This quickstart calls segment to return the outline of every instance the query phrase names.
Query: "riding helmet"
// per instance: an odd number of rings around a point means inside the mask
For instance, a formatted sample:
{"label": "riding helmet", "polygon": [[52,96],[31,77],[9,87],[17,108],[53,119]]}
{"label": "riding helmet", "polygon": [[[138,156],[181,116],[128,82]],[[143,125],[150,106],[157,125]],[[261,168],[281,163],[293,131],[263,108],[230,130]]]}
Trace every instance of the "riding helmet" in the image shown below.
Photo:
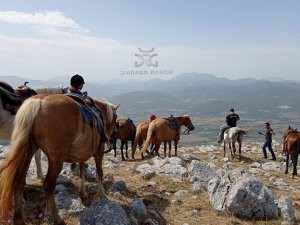
{"label": "riding helmet", "polygon": [[80,86],[81,85],[85,84],[85,82],[82,76],[77,74],[71,77],[71,81],[70,82],[71,86],[76,87]]}

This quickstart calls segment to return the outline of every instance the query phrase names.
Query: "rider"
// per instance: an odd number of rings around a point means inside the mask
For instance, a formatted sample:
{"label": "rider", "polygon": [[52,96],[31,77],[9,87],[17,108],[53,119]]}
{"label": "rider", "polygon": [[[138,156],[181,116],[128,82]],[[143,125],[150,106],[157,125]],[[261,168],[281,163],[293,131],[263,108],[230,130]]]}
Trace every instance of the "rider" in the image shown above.
{"label": "rider", "polygon": [[[69,87],[69,91],[74,94],[81,95],[79,96],[83,97],[86,95],[86,92],[82,92],[82,89],[85,83],[84,79],[81,75],[75,74],[76,75],[72,76],[70,82],[71,86]],[[99,116],[102,123],[103,124],[99,126],[100,128],[100,132],[101,138],[100,142],[102,142],[103,143],[108,141],[108,139],[105,133],[105,127],[103,123],[104,123],[104,117],[102,112],[99,107],[96,106],[97,112]]]}
{"label": "rider", "polygon": [[150,117],[150,122],[151,122],[156,119],[156,115],[155,114],[151,114]]}
{"label": "rider", "polygon": [[230,128],[232,127],[236,127],[237,125],[237,121],[241,119],[240,118],[238,114],[236,114],[234,109],[232,108],[231,108],[228,115],[227,115],[225,120],[226,124],[222,125],[220,128],[220,133],[218,143],[222,143],[222,142],[224,138],[224,132]]}
{"label": "rider", "polygon": [[76,75],[72,76],[70,82],[71,86],[69,88],[70,92],[76,94],[81,95],[79,96],[83,96],[83,92],[81,91],[83,87],[83,86],[85,83],[84,79],[81,75],[75,74]]}

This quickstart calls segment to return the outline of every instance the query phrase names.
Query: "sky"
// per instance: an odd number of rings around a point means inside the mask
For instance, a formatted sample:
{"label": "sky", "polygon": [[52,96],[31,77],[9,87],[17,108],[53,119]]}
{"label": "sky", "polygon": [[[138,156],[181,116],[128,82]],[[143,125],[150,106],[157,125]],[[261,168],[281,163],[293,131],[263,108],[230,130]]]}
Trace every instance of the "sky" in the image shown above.
{"label": "sky", "polygon": [[[258,0],[245,1],[237,0],[135,0],[111,0],[107,1],[95,0],[19,0],[1,1],[0,8],[0,76],[9,75],[21,76],[34,79],[46,79],[58,76],[70,76],[76,73],[82,74],[90,82],[102,82],[117,79],[149,79],[154,77],[167,78],[183,73],[190,72],[209,73],[234,79],[246,77],[260,78],[273,77],[281,77],[287,79],[299,79],[300,71],[300,1]],[[142,54],[138,48],[144,51],[154,50],[150,54],[158,54],[151,59],[151,64],[147,64],[148,56],[139,57],[134,54]],[[168,71],[166,75],[160,71]],[[158,66],[153,66],[157,60]],[[137,67],[135,62],[142,65]]]}

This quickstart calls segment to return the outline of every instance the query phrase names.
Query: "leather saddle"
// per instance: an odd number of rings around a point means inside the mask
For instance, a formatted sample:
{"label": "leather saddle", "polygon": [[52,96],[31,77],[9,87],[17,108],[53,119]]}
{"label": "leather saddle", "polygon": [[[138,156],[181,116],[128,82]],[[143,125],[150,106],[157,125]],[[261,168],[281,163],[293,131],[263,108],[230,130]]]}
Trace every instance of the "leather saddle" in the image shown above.
{"label": "leather saddle", "polygon": [[132,130],[136,129],[136,127],[132,120],[129,118],[126,120],[128,125],[129,125],[130,129]]}
{"label": "leather saddle", "polygon": [[101,133],[101,127],[103,127],[105,126],[105,122],[103,116],[104,116],[100,108],[97,106],[92,98],[88,96],[84,96],[84,97],[74,93],[66,93],[65,95],[73,99],[78,105],[81,111],[83,118],[84,122],[90,123],[89,124],[90,126],[96,125],[100,133]]}
{"label": "leather saddle", "polygon": [[180,127],[176,119],[172,114],[170,117],[165,118],[165,121],[166,119],[170,128],[171,129],[176,130],[180,128]]}
{"label": "leather saddle", "polygon": [[3,81],[0,81],[0,95],[4,109],[11,112],[12,114],[16,114],[16,110],[12,110],[13,108],[20,107],[25,100],[30,97],[37,94],[35,91],[25,85],[29,82],[25,82],[23,86],[20,86],[14,90],[10,85]]}

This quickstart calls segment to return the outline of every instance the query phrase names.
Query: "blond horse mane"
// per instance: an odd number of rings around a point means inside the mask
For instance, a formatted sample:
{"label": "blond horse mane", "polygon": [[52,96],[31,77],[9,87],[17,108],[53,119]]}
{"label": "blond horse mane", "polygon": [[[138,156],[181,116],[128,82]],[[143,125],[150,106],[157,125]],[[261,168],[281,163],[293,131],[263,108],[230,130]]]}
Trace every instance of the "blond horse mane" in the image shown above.
{"label": "blond horse mane", "polygon": [[100,104],[106,105],[105,106],[107,110],[107,123],[111,123],[114,118],[114,115],[115,105],[111,103],[104,99],[105,100],[99,100],[101,99],[94,98],[94,101]]}

